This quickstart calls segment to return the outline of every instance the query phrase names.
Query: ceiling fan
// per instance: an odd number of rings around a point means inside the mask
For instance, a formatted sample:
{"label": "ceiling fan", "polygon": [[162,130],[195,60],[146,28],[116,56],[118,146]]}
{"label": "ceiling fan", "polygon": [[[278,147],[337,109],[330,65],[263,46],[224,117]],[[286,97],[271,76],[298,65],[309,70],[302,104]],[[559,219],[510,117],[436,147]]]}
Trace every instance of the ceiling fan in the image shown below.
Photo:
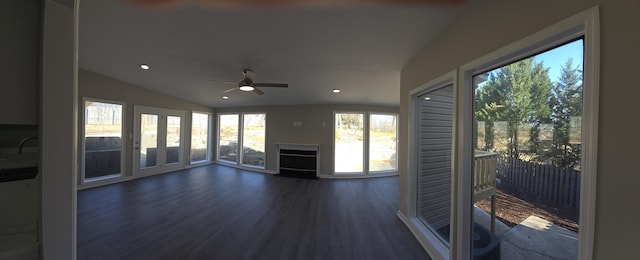
{"label": "ceiling fan", "polygon": [[224,93],[228,93],[237,90],[248,92],[252,92],[261,95],[265,93],[261,91],[256,87],[271,87],[288,88],[288,84],[284,83],[258,83],[254,82],[254,80],[256,73],[250,69],[243,69],[243,78],[238,84],[238,86],[224,91]]}

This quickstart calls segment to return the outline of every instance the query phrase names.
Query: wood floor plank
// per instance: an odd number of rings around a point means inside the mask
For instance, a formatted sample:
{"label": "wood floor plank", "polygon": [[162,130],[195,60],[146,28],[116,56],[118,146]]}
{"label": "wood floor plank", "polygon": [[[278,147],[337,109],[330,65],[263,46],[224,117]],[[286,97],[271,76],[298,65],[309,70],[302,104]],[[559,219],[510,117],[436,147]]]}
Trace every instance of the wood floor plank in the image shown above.
{"label": "wood floor plank", "polygon": [[430,259],[426,253],[408,230],[396,216],[398,199],[398,177],[344,180],[312,180],[281,177],[246,171],[218,165],[211,165],[85,190],[78,192],[78,228],[77,244],[78,259],[306,259]]}

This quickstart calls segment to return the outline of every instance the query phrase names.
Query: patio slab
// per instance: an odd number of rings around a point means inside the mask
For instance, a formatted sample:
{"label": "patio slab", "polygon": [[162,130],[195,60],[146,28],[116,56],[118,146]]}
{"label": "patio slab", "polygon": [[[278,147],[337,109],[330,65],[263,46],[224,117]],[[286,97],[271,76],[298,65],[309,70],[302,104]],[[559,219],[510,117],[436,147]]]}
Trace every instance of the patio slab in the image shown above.
{"label": "patio slab", "polygon": [[[496,229],[494,233],[501,238],[501,259],[509,260],[516,259],[577,259],[578,244],[578,234],[574,232],[558,226],[548,221],[536,216],[532,215],[519,224],[512,228],[503,223],[497,219],[495,225]],[[474,221],[489,229],[490,225],[490,215],[478,207],[474,207]]]}
{"label": "patio slab", "polygon": [[574,232],[558,226],[544,219],[532,215],[502,235],[501,247],[501,259],[577,259],[578,235]]}

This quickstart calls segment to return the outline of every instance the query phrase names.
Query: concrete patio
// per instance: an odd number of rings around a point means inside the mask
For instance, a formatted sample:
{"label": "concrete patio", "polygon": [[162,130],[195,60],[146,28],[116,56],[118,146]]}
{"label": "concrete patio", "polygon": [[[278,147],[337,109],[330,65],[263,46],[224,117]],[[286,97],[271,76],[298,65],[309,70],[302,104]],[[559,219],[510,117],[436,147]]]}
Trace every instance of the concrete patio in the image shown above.
{"label": "concrete patio", "polygon": [[[509,260],[514,259],[576,259],[578,252],[578,234],[574,232],[558,226],[541,218],[532,215],[514,227],[510,227],[496,219],[495,228],[495,234],[501,238],[501,259]],[[474,221],[489,229],[491,221],[490,215],[479,208],[474,207]]]}

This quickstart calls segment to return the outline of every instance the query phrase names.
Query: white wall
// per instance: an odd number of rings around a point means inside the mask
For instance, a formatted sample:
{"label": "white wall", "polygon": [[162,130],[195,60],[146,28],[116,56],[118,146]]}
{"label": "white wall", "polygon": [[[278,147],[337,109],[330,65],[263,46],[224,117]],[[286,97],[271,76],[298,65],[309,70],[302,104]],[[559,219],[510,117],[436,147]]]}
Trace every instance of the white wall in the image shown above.
{"label": "white wall", "polygon": [[[598,157],[597,194],[594,259],[628,259],[639,256],[637,249],[640,226],[636,223],[640,216],[640,206],[637,201],[639,197],[640,170],[640,140],[637,136],[640,121],[634,120],[640,112],[640,104],[637,100],[640,95],[640,80],[637,76],[637,59],[640,55],[640,36],[637,32],[640,27],[640,1],[634,0],[607,1],[581,0],[556,1],[552,0],[524,1],[502,0],[487,0],[483,1],[472,1],[447,28],[403,69],[401,79],[401,121],[400,158],[407,158],[409,101],[408,94],[410,90],[475,59],[534,33],[559,21],[596,5],[600,5],[601,39],[601,60]],[[400,209],[406,215],[409,183],[406,163],[400,167]]]}
{"label": "white wall", "polygon": [[74,24],[74,11],[50,0],[45,0],[43,44],[43,81],[41,93],[42,97],[40,125],[41,129],[42,159],[41,157],[40,173],[42,180],[42,220],[41,231],[42,253],[44,259],[67,259],[72,260],[76,258],[76,190],[75,186],[76,166],[76,150],[77,122],[76,118],[77,112],[75,72],[76,70]]}

